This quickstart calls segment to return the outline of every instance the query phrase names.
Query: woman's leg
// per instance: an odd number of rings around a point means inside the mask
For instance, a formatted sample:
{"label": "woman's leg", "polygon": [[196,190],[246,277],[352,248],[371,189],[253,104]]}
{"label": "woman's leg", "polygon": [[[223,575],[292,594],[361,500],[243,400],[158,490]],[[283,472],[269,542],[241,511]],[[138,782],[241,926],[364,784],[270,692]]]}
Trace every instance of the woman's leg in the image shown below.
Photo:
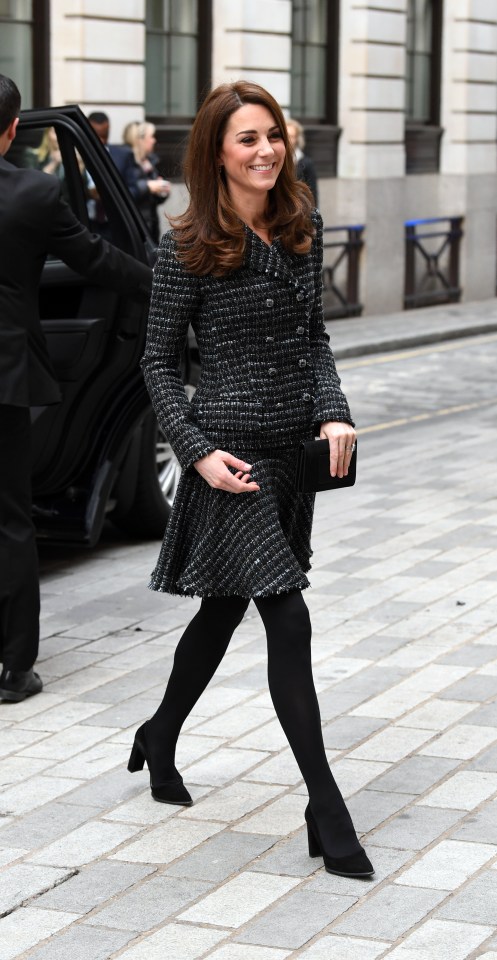
{"label": "woman's leg", "polygon": [[289,593],[253,599],[265,625],[268,645],[268,678],[270,692],[276,712],[307,786],[312,811],[319,825],[320,836],[327,851],[334,857],[347,856],[361,849],[353,824],[339,789],[330,770],[323,741],[319,706],[313,680],[311,657],[311,627],[308,609],[300,591],[296,590]]}
{"label": "woman's leg", "polygon": [[176,744],[182,725],[213,676],[227,649],[234,631],[241,621],[249,603],[248,599],[236,597],[204,598],[199,609],[180,639],[175,652],[173,666],[163,699],[156,712],[147,723],[147,745],[150,750],[155,783],[160,783],[177,776],[174,765]]}

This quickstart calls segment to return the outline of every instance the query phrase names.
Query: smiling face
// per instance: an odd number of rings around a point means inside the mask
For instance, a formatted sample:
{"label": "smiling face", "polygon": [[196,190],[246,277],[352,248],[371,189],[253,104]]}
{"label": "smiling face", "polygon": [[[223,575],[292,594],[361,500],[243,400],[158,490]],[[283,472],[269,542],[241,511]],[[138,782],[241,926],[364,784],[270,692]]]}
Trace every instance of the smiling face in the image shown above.
{"label": "smiling face", "polygon": [[229,192],[234,202],[256,196],[264,196],[275,184],[285,159],[285,146],[280,129],[270,111],[260,104],[245,104],[234,112],[229,118],[218,161],[223,165]]}

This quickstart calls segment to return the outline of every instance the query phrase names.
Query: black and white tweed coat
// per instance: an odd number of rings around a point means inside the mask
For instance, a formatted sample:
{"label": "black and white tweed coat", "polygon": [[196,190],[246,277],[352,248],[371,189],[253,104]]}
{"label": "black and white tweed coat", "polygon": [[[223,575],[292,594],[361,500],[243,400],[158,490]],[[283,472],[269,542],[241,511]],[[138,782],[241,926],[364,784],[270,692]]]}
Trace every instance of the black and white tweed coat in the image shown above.
{"label": "black and white tweed coat", "polygon": [[[171,232],[162,238],[155,270],[143,373],[160,425],[184,469],[151,587],[169,592],[204,595],[266,595],[309,585],[305,573],[309,566],[313,495],[296,494],[293,483],[295,450],[299,440],[314,436],[323,420],[353,421],[338,376],[323,321],[321,294],[322,246],[322,219],[317,210],[312,214],[316,233],[309,255],[288,255],[276,238],[270,247],[246,226],[246,251],[243,266],[223,278],[190,275],[177,260]],[[255,465],[251,475],[261,484],[260,492],[236,495],[210,488],[191,464],[216,448],[227,450]],[[187,400],[179,367],[191,323],[200,351],[201,377],[192,403]],[[240,554],[248,555],[240,570]]]}

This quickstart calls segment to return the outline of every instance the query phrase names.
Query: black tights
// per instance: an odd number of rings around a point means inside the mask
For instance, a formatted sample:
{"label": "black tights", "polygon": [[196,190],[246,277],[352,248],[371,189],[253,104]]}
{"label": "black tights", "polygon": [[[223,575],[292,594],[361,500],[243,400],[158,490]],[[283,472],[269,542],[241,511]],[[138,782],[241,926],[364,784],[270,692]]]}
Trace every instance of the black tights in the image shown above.
{"label": "black tights", "polygon": [[[296,590],[289,593],[253,599],[266,629],[268,653],[268,678],[270,694],[278,717],[306,784],[313,812],[319,824],[321,838],[331,855],[342,856],[355,852],[359,846],[353,825],[342,797],[329,767],[323,742],[319,707],[313,680],[311,660],[311,627],[308,609],[300,591]],[[174,757],[176,744],[182,725],[214,674],[228,647],[231,637],[246,611],[249,600],[239,597],[204,598],[199,610],[184,632],[177,646],[172,670],[163,701],[147,725],[148,743],[153,759],[155,785],[174,775]]]}

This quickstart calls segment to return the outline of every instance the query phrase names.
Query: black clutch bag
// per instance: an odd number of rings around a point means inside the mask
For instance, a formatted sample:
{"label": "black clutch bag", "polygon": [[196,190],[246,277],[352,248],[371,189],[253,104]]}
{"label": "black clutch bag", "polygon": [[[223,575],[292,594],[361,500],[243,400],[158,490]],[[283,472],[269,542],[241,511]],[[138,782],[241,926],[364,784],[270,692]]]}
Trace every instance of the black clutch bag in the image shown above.
{"label": "black clutch bag", "polygon": [[297,454],[296,475],[295,485],[298,492],[316,492],[353,486],[356,480],[357,448],[357,442],[354,448],[347,476],[341,478],[337,476],[331,477],[330,472],[329,440],[312,440],[303,442],[299,446]]}

